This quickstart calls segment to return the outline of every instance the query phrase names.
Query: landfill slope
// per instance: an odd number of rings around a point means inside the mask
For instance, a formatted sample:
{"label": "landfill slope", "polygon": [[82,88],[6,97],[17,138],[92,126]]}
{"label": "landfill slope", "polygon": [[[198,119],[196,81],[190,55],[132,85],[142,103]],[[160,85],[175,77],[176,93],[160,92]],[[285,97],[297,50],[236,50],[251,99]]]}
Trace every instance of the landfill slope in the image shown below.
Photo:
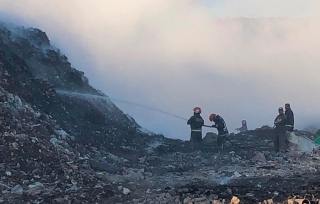
{"label": "landfill slope", "polygon": [[[57,48],[51,45],[49,38],[44,31],[34,28],[29,28],[19,27],[9,24],[0,23],[1,79],[3,88],[12,94],[19,96],[22,100],[43,113],[51,116],[62,129],[73,136],[78,140],[84,142],[107,148],[111,151],[120,151],[130,144],[134,143],[138,146],[145,146],[147,134],[143,134],[140,130],[140,126],[130,117],[125,114],[114,104],[109,100],[106,95],[90,86],[88,79],[84,75],[84,73],[73,68],[67,57]],[[95,98],[88,98],[87,95],[98,96]],[[60,94],[61,91],[70,94]],[[78,93],[84,93],[80,96]]]}

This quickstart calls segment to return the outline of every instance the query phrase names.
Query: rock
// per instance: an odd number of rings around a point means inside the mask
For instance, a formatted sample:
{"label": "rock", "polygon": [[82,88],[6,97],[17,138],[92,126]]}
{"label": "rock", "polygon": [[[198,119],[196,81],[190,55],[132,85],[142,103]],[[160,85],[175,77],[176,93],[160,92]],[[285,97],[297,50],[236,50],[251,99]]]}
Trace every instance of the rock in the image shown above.
{"label": "rock", "polygon": [[127,188],[124,187],[122,193],[125,195],[127,195],[131,193],[131,191]]}
{"label": "rock", "polygon": [[30,189],[37,188],[44,188],[44,185],[43,184],[39,182],[35,182],[35,183],[28,185],[29,190]]}
{"label": "rock", "polygon": [[205,137],[203,139],[203,144],[209,144],[207,145],[214,144],[215,144],[217,140],[218,135],[214,133],[210,132],[208,133],[207,133]]}
{"label": "rock", "polygon": [[266,159],[264,154],[260,152],[256,154],[254,158],[255,161],[258,162],[266,162]]}
{"label": "rock", "polygon": [[53,200],[55,204],[56,203],[62,203],[66,201],[66,199],[61,197],[60,198],[56,198]]}
{"label": "rock", "polygon": [[254,194],[252,193],[246,193],[246,196],[249,197],[254,197]]}
{"label": "rock", "polygon": [[90,160],[89,163],[91,167],[92,168],[97,171],[105,171],[112,174],[116,174],[117,173],[117,169],[112,165],[108,163],[104,162],[106,163],[99,162],[94,160]]}
{"label": "rock", "polygon": [[36,182],[34,183],[29,185],[28,187],[29,189],[24,191],[26,192],[26,193],[30,195],[38,195],[42,193],[45,189],[45,188],[42,183],[38,182]]}
{"label": "rock", "polygon": [[241,173],[240,175],[239,172],[235,172],[234,175],[234,177],[239,178],[237,177],[241,177]]}
{"label": "rock", "polygon": [[19,195],[22,195],[23,193],[23,189],[21,185],[17,185],[15,186],[11,189],[11,193]]}
{"label": "rock", "polygon": [[184,188],[180,190],[182,191],[180,192],[187,193],[189,192],[189,188]]}
{"label": "rock", "polygon": [[207,199],[204,197],[200,197],[198,198],[194,198],[193,200],[195,204],[206,204],[207,203]]}
{"label": "rock", "polygon": [[214,200],[218,199],[220,197],[218,195],[214,194],[210,194],[209,197],[209,199]]}
{"label": "rock", "polygon": [[192,204],[192,202],[191,198],[188,197],[183,200],[183,204],[187,204],[191,203]]}

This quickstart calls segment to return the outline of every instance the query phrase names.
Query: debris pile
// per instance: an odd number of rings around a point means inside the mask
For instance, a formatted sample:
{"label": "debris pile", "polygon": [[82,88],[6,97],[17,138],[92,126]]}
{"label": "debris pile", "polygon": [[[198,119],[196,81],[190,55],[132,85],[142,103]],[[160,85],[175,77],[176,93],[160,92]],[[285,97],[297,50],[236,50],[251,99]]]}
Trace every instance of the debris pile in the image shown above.
{"label": "debris pile", "polygon": [[[27,104],[21,101],[20,98],[9,93],[3,89],[0,89],[1,130],[0,137],[0,150],[2,153],[0,156],[0,173],[1,177],[0,182],[0,200],[5,203],[63,203],[70,200],[73,202],[90,203],[113,196],[114,194],[109,183],[103,181],[97,177],[95,171],[91,169],[86,156],[89,152],[81,145],[73,142],[72,137],[54,133],[56,132],[62,132],[57,124],[49,117],[35,110]],[[55,130],[50,133],[49,129]]]}

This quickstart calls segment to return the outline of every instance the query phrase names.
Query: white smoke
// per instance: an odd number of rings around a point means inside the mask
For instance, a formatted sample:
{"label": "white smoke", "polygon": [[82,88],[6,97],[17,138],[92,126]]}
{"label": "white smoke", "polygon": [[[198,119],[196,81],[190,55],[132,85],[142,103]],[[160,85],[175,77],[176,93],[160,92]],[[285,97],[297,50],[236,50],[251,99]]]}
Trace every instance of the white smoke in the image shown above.
{"label": "white smoke", "polygon": [[[193,1],[189,0],[177,1],[148,0],[134,1],[111,0],[83,1],[71,0],[67,1],[33,0],[16,1],[2,0],[0,4],[0,11],[2,19],[27,26],[35,26],[47,32],[53,44],[68,56],[73,66],[85,72],[93,86],[104,91],[109,96],[153,107],[186,118],[192,115],[192,108],[199,105],[203,111],[203,116],[208,124],[208,115],[214,112],[224,117],[231,132],[237,127],[241,126],[241,119],[247,119],[249,129],[273,123],[278,107],[290,102],[296,117],[296,127],[303,127],[317,117],[320,86],[318,81],[320,58],[319,18],[315,17],[320,11],[320,2],[312,0],[308,1],[286,0],[280,2],[273,0],[264,2],[251,0],[237,1]],[[185,122],[158,113],[119,103],[119,107],[131,115],[143,126],[155,132],[161,132],[168,136],[185,139],[189,138],[189,130]],[[231,18],[240,16],[251,17],[290,17],[288,18],[261,18],[257,19]]]}

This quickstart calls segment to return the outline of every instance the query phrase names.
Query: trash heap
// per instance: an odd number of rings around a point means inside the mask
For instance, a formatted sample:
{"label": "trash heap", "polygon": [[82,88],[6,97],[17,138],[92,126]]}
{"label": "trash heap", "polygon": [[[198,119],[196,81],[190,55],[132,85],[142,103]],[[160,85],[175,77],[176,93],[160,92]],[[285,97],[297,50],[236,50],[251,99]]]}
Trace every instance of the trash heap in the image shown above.
{"label": "trash heap", "polygon": [[[293,150],[284,154],[278,154],[272,150],[273,129],[269,128],[265,129],[258,129],[245,134],[240,134],[230,137],[231,141],[237,146],[228,145],[226,152],[218,153],[212,143],[212,148],[206,147],[199,151],[195,152],[183,152],[182,149],[186,144],[181,144],[181,149],[177,148],[177,152],[159,155],[159,153],[155,151],[140,158],[137,166],[133,168],[127,168],[127,172],[136,172],[126,175],[118,175],[111,181],[115,183],[119,182],[120,189],[124,182],[130,191],[127,197],[117,198],[114,197],[109,199],[111,203],[193,203],[201,204],[204,203],[238,203],[257,203],[282,203],[299,199],[316,200],[320,198],[319,165],[320,157],[319,151],[313,151],[313,149],[303,152]],[[308,138],[313,134],[297,130],[296,135],[303,135]]]}
{"label": "trash heap", "polygon": [[[307,195],[308,199],[320,197],[319,167],[320,153],[316,148],[305,151],[293,150],[286,154],[278,154],[273,151],[273,130],[269,128],[263,128],[229,137],[234,145],[228,144],[224,152],[218,153],[214,140],[208,140],[200,151],[191,151],[188,147],[188,142],[157,137],[150,141],[148,147],[141,150],[139,154],[117,155],[91,145],[84,146],[76,141],[74,137],[68,134],[48,115],[37,110],[17,97],[0,87],[1,128],[0,141],[0,149],[2,153],[0,157],[0,203],[129,203],[248,203],[269,203],[291,199],[302,199]],[[294,134],[308,138],[312,138],[312,134],[299,131]]]}
{"label": "trash heap", "polygon": [[74,138],[65,133],[48,115],[42,114],[20,100],[20,98],[0,88],[0,108],[1,112],[0,125],[1,130],[0,137],[0,150],[2,154],[0,156],[0,203],[67,203],[67,201],[74,203],[92,203],[113,196],[112,188],[109,183],[104,182],[96,176],[96,172],[89,167],[87,154],[90,152],[84,146],[73,142]]}

